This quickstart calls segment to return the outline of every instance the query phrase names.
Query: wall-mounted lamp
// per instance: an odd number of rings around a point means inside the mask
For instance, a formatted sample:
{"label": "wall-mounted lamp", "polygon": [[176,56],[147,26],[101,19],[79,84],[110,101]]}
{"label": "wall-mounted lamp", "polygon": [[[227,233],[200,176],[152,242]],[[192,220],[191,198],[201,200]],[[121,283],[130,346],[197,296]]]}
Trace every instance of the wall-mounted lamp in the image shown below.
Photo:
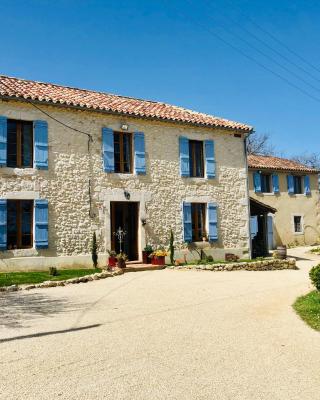
{"label": "wall-mounted lamp", "polygon": [[143,226],[145,226],[147,222],[146,218],[141,218],[141,222]]}
{"label": "wall-mounted lamp", "polygon": [[129,128],[130,127],[126,124],[122,124],[121,126],[121,130],[127,131]]}
{"label": "wall-mounted lamp", "polygon": [[126,200],[130,200],[130,193],[129,192],[125,190],[124,193],[124,197],[125,195]]}

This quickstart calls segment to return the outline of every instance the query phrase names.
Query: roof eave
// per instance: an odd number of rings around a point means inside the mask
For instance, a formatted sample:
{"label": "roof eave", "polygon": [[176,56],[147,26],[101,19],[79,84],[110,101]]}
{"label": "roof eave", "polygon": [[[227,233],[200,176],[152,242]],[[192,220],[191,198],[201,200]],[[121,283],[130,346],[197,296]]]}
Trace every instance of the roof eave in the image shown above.
{"label": "roof eave", "polygon": [[19,101],[27,103],[31,103],[58,107],[63,108],[68,108],[91,112],[94,112],[111,115],[124,116],[130,118],[150,120],[164,122],[166,122],[183,125],[194,126],[211,129],[219,129],[234,132],[240,132],[247,135],[251,134],[253,131],[252,127],[245,128],[237,127],[227,127],[222,125],[218,125],[204,124],[185,121],[164,118],[148,116],[144,116],[121,112],[108,110],[104,110],[92,108],[84,106],[78,106],[70,104],[55,103],[52,101],[44,101],[21,97],[16,96],[4,95],[0,95],[0,99],[6,100]]}

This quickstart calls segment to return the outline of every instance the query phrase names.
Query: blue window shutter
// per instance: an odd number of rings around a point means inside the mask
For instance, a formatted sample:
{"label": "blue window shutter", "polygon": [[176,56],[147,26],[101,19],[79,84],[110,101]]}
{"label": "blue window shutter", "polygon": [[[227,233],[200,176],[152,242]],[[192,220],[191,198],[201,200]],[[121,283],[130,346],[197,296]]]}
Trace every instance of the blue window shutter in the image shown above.
{"label": "blue window shutter", "polygon": [[7,160],[7,118],[3,116],[0,116],[0,166],[6,166]]}
{"label": "blue window shutter", "polygon": [[142,175],[146,174],[146,170],[145,151],[145,136],[143,132],[135,132],[134,135],[134,153],[135,173],[141,175]]}
{"label": "blue window shutter", "polygon": [[215,176],[215,168],[214,149],[214,141],[212,140],[205,140],[205,149],[206,169],[206,177],[209,179],[213,179]]}
{"label": "blue window shutter", "polygon": [[253,175],[254,187],[254,191],[257,193],[261,193],[261,176],[259,172],[254,172]]}
{"label": "blue window shutter", "polygon": [[34,166],[38,169],[44,169],[44,170],[48,169],[48,125],[46,121],[42,121],[38,120],[39,121],[34,121]]}
{"label": "blue window shutter", "polygon": [[180,162],[180,173],[182,177],[189,177],[190,175],[190,171],[189,150],[189,142],[188,138],[180,136],[179,138],[179,142]]}
{"label": "blue window shutter", "polygon": [[184,202],[183,205],[183,215],[184,235],[184,241],[187,242],[192,242],[192,216],[191,203]]}
{"label": "blue window shutter", "polygon": [[48,248],[48,201],[43,199],[36,199],[35,202],[35,247],[41,249]]}
{"label": "blue window shutter", "polygon": [[310,180],[310,178],[307,174],[304,178],[304,193],[306,196],[311,195]]}
{"label": "blue window shutter", "polygon": [[214,241],[218,240],[218,228],[217,223],[218,225],[217,212],[217,205],[214,203],[208,203],[207,207],[208,211],[208,220],[209,232],[208,237],[209,241]]}
{"label": "blue window shutter", "polygon": [[7,200],[5,199],[0,199],[0,251],[6,250],[7,248]]}
{"label": "blue window shutter", "polygon": [[275,193],[279,193],[279,176],[277,174],[273,174],[272,176],[273,192]]}
{"label": "blue window shutter", "polygon": [[287,175],[287,179],[288,191],[289,194],[294,194],[294,177],[291,175]]}
{"label": "blue window shutter", "polygon": [[103,127],[102,130],[103,153],[103,166],[104,172],[114,172],[115,168],[114,151],[114,140],[113,129]]}

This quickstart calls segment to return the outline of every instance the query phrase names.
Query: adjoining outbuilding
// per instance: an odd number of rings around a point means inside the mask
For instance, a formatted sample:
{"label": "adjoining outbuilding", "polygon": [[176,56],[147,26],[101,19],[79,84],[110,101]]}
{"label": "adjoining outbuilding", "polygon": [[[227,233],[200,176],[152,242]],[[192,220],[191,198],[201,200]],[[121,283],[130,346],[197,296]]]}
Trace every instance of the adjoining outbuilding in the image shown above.
{"label": "adjoining outbuilding", "polygon": [[[258,204],[265,207],[263,227],[265,232],[263,245],[259,235],[253,237],[253,247],[257,247],[257,242],[261,243],[261,247],[270,250],[282,245],[290,246],[295,245],[311,245],[319,243],[320,235],[319,179],[319,171],[288,159],[270,156],[248,155],[249,177],[249,186],[251,201],[251,216],[253,216]],[[254,233],[254,223],[252,224],[251,237]],[[274,209],[268,211],[268,207]]]}

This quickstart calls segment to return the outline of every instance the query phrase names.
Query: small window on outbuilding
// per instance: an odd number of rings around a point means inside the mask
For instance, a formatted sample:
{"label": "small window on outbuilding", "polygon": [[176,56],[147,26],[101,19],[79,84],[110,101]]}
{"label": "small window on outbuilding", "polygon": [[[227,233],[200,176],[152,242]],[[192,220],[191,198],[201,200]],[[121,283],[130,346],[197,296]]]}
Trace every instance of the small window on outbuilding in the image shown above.
{"label": "small window on outbuilding", "polygon": [[300,176],[293,176],[294,190],[294,194],[301,194],[303,193],[302,186],[302,177]]}
{"label": "small window on outbuilding", "polygon": [[269,174],[261,174],[261,191],[264,193],[271,193],[271,175]]}
{"label": "small window on outbuilding", "polygon": [[302,221],[302,217],[300,216],[294,216],[294,232],[297,233],[301,233],[303,232]]}

